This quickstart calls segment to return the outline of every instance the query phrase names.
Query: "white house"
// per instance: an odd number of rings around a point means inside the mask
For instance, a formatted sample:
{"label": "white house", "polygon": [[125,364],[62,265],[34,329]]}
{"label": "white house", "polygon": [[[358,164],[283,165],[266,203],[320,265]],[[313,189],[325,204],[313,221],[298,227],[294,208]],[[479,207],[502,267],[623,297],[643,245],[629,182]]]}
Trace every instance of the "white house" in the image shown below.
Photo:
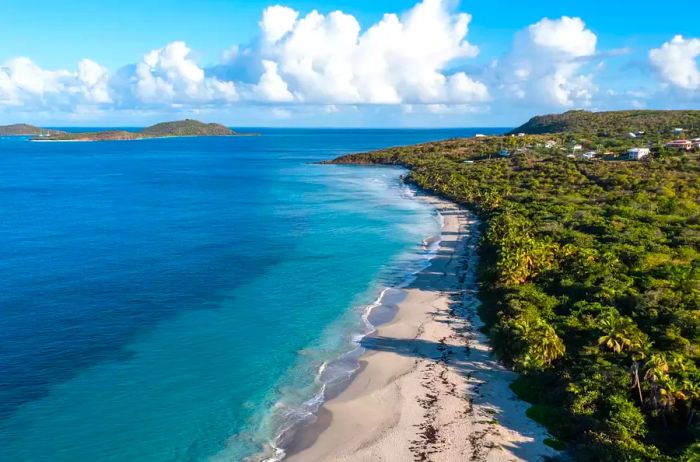
{"label": "white house", "polygon": [[583,146],[579,144],[577,144],[573,146],[573,150],[575,151],[579,151],[583,149]]}
{"label": "white house", "polygon": [[479,133],[475,135],[475,138],[482,138],[486,137],[486,135]]}
{"label": "white house", "polygon": [[582,156],[581,156],[583,160],[590,160],[594,159],[597,155],[597,152],[595,151],[590,151],[583,153]]}
{"label": "white house", "polygon": [[627,155],[628,153],[628,159],[631,160],[640,160],[650,154],[650,149],[648,148],[633,148],[628,150]]}
{"label": "white house", "polygon": [[547,149],[550,149],[556,146],[556,141],[552,140],[548,140],[544,143],[544,147]]}

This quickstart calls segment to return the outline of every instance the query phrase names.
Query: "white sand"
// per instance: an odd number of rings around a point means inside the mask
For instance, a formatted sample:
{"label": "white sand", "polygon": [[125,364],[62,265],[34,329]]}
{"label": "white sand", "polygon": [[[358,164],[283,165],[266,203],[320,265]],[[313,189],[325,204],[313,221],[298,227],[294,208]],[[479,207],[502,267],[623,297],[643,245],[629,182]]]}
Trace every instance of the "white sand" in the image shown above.
{"label": "white sand", "polygon": [[345,390],[324,404],[315,423],[301,432],[288,452],[287,460],[295,462],[362,461],[535,461],[556,452],[542,443],[548,433],[525,415],[528,404],[518,400],[508,386],[515,376],[491,358],[485,335],[476,330],[481,325],[476,312],[475,251],[478,224],[470,213],[440,199],[426,197],[445,217],[442,241],[435,259],[406,290],[406,299],[400,303],[397,315],[390,323],[380,326],[376,334],[364,341],[367,351],[362,360],[362,369]]}

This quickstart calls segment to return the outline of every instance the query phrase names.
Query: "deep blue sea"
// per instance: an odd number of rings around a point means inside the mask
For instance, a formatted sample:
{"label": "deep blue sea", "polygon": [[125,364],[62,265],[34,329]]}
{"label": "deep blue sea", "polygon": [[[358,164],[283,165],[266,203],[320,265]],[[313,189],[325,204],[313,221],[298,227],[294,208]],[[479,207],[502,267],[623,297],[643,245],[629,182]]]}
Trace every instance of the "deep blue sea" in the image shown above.
{"label": "deep blue sea", "polygon": [[352,372],[357,338],[369,329],[362,315],[385,288],[398,284],[427,261],[429,250],[421,242],[439,233],[438,216],[400,182],[400,168],[333,166],[312,164],[346,153],[501,130],[493,129],[373,130],[259,129],[256,137],[193,138],[85,143],[36,143],[24,138],[0,138],[0,460],[6,462],[61,461],[238,461],[259,453],[273,454],[275,438],[293,423],[308,417],[319,404],[325,382]]}

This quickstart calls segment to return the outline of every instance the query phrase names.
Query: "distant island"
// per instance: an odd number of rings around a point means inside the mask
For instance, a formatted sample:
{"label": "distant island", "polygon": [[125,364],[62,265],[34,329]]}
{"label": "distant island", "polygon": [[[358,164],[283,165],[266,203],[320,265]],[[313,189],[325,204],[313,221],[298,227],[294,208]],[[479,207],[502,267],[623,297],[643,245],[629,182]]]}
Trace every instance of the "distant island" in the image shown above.
{"label": "distant island", "polygon": [[0,136],[52,136],[65,134],[65,132],[58,130],[42,128],[27,124],[11,124],[13,125],[0,126]]}
{"label": "distant island", "polygon": [[155,138],[178,137],[223,136],[235,136],[239,134],[221,124],[213,123],[204,123],[196,120],[187,119],[185,120],[159,123],[138,131],[116,130],[105,130],[90,132],[81,132],[77,133],[41,128],[25,124],[17,124],[0,127],[0,136],[32,136],[33,141],[99,141],[122,140],[135,140]]}

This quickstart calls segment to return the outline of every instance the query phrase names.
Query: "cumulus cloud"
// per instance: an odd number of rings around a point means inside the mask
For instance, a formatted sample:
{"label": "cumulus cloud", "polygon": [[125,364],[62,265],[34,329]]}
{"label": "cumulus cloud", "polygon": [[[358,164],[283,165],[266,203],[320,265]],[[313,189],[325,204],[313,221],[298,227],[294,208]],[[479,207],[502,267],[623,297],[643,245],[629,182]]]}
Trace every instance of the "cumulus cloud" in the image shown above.
{"label": "cumulus cloud", "polygon": [[593,74],[584,72],[585,65],[596,55],[597,36],[587,28],[580,18],[564,17],[557,19],[545,18],[521,31],[515,35],[511,51],[499,62],[493,64],[492,75],[497,86],[501,90],[510,98],[528,103],[536,102],[545,105],[564,107],[589,104],[597,88],[593,81]]}
{"label": "cumulus cloud", "polygon": [[387,14],[377,23],[363,31],[355,17],[338,11],[324,15],[315,10],[302,17],[298,11],[282,6],[274,6],[266,9],[260,22],[260,40],[239,54],[249,62],[252,56],[261,63],[262,72],[249,97],[274,102],[284,101],[315,104],[339,104],[466,103],[486,101],[489,95],[487,87],[462,72],[451,73],[446,70],[452,62],[476,56],[478,49],[466,40],[470,18],[469,14],[453,12],[453,2],[442,0],[423,0],[402,16]]}
{"label": "cumulus cloud", "polygon": [[698,64],[698,56],[700,56],[700,39],[696,38],[688,39],[683,38],[681,35],[677,35],[670,41],[665,43],[658,48],[650,50],[649,55],[649,59],[652,66],[662,80],[664,82],[680,89],[693,91],[700,89],[700,68]]}
{"label": "cumulus cloud", "polygon": [[478,48],[466,40],[471,16],[455,10],[457,2],[450,0],[422,0],[403,15],[385,14],[378,22],[363,30],[354,16],[338,11],[323,14],[315,10],[304,15],[294,9],[279,5],[265,8],[259,21],[259,36],[248,45],[232,45],[222,53],[222,62],[212,67],[200,66],[186,42],[174,41],[144,54],[139,61],[111,72],[91,59],[80,60],[75,71],[43,69],[28,58],[17,58],[0,67],[0,105],[71,106],[100,105],[126,111],[131,109],[223,107],[234,102],[317,106],[342,105],[475,105],[490,99],[487,86],[464,72],[451,70],[478,54]]}
{"label": "cumulus cloud", "polygon": [[81,83],[81,91],[86,101],[96,103],[108,103],[112,102],[108,85],[109,83],[109,72],[106,68],[89,59],[82,59],[78,64],[78,78]]}
{"label": "cumulus cloud", "polygon": [[169,103],[173,104],[184,103],[222,101],[232,102],[238,98],[234,83],[206,77],[205,72],[193,59],[189,48],[182,40],[167,44],[164,48],[149,51],[136,66],[133,81],[133,91],[138,100],[145,103]]}
{"label": "cumulus cloud", "polygon": [[111,101],[108,86],[108,74],[106,69],[91,60],[86,59],[79,61],[77,71],[59,70],[45,70],[28,57],[19,57],[10,60],[0,67],[0,105],[17,106],[32,108],[47,106],[69,107],[80,104],[96,104],[107,103]]}

